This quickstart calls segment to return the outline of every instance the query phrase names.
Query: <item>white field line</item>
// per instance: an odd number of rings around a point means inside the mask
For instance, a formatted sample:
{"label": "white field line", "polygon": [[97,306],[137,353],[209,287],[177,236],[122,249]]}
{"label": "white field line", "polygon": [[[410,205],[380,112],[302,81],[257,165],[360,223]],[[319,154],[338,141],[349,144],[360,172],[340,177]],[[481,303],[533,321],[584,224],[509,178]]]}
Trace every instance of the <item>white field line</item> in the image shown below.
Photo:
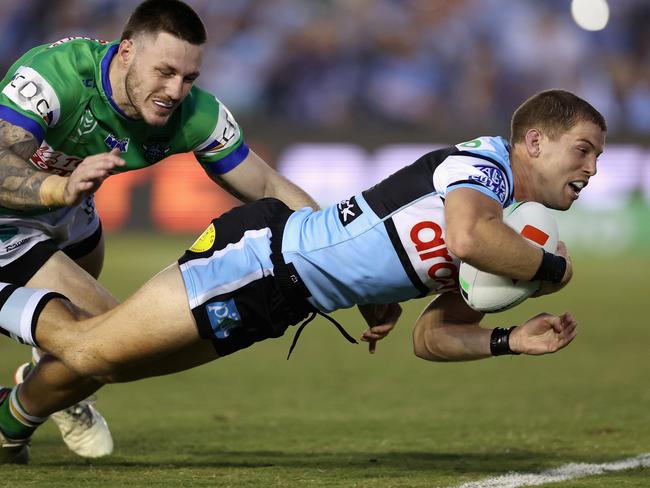
{"label": "white field line", "polygon": [[473,482],[468,482],[457,486],[456,488],[516,488],[524,486],[533,486],[547,483],[560,482],[582,477],[599,475],[642,467],[650,467],[650,453],[645,453],[634,457],[612,462],[598,464],[576,463],[567,464],[558,468],[551,469],[537,473],[518,473],[514,472],[501,476],[489,478]]}

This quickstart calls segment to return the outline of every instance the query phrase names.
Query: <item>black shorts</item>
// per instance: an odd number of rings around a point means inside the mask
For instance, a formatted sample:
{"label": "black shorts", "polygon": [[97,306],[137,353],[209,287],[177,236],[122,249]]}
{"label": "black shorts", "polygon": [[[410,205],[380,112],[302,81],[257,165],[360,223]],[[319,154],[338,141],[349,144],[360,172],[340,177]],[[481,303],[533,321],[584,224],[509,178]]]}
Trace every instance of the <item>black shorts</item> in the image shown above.
{"label": "black shorts", "polygon": [[268,338],[282,336],[288,327],[301,321],[314,309],[307,300],[310,295],[293,266],[284,262],[281,252],[282,233],[286,222],[293,211],[277,199],[268,198],[233,209],[216,219],[178,261],[186,287],[189,303],[201,337],[212,340],[218,355],[224,356]]}

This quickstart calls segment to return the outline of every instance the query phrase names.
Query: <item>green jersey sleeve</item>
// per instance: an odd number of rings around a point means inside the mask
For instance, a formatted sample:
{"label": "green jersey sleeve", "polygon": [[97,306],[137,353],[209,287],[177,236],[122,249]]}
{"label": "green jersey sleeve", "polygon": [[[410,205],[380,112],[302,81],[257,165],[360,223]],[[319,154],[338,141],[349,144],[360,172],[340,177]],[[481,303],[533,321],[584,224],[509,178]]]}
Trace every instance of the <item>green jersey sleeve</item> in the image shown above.
{"label": "green jersey sleeve", "polygon": [[80,56],[78,45],[74,42],[38,46],[27,52],[14,63],[0,83],[0,118],[28,130],[41,142],[44,138],[47,130],[56,126],[66,115],[65,107],[75,106],[78,99],[85,73],[84,56]]}
{"label": "green jersey sleeve", "polygon": [[185,127],[192,135],[192,150],[197,159],[208,173],[217,174],[224,174],[231,170],[245,160],[249,153],[249,149],[244,140],[242,130],[227,107],[212,95],[200,89],[196,86],[188,97],[192,110],[192,116]]}

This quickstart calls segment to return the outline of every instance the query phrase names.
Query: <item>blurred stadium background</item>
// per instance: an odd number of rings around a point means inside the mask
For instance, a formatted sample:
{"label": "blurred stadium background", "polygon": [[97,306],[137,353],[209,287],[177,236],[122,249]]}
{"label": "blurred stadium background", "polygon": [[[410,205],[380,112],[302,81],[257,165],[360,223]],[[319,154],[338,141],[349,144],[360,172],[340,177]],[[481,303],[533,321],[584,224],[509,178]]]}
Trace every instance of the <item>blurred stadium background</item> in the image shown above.
{"label": "blurred stadium background", "polygon": [[[568,350],[552,358],[514,358],[455,365],[428,365],[410,355],[409,326],[424,303],[407,306],[402,326],[371,360],[358,348],[348,347],[323,323],[307,330],[291,362],[283,362],[290,337],[261,344],[236,356],[182,375],[112,388],[99,399],[116,437],[117,455],[94,463],[95,471],[63,449],[51,425],[35,437],[30,482],[62,487],[91,483],[108,486],[445,486],[511,471],[536,471],[573,461],[598,463],[650,451],[647,303],[650,251],[650,1],[612,0],[605,28],[593,31],[580,28],[570,6],[585,3],[587,21],[596,19],[601,0],[286,0],[186,0],[202,15],[210,37],[199,84],[215,93],[228,106],[244,129],[248,144],[325,205],[350,196],[431,149],[487,135],[508,135],[511,110],[534,92],[548,88],[566,88],[586,98],[606,115],[610,130],[598,174],[570,213],[560,216],[561,234],[574,252],[577,274],[567,291],[489,318],[490,326],[516,323],[544,309],[555,312],[571,309],[581,322],[581,334]],[[215,215],[238,203],[213,185],[188,155],[174,157],[152,168],[110,178],[96,198],[109,237],[107,261],[102,281],[122,299],[181,252]],[[0,12],[0,63],[3,71],[23,52],[37,44],[75,35],[115,39],[137,0],[2,0]],[[567,484],[580,487],[649,486],[647,469]],[[26,351],[4,342],[1,378],[8,378]],[[5,486],[22,486],[27,481],[19,468],[3,468]],[[357,334],[362,328],[354,311],[336,315]]]}
{"label": "blurred stadium background", "polygon": [[[322,204],[333,203],[369,186],[433,147],[457,143],[481,135],[508,135],[510,114],[517,105],[536,91],[554,87],[571,90],[587,99],[605,115],[609,124],[608,147],[601,159],[598,178],[594,179],[563,227],[565,240],[600,250],[650,244],[650,225],[644,217],[650,204],[650,28],[650,3],[646,0],[618,0],[613,2],[604,28],[593,32],[579,27],[570,7],[582,5],[587,19],[594,19],[605,0],[455,0],[232,0],[225,2],[189,0],[205,21],[210,37],[199,84],[215,93],[231,110],[244,129],[248,143],[278,169],[309,191]],[[217,192],[190,157],[178,157],[153,169],[112,178],[99,193],[98,204],[107,230],[156,229],[160,231],[197,233],[212,216],[236,203],[222,192]],[[118,37],[125,19],[138,2],[134,0],[3,0],[0,15],[0,63],[3,73],[19,54],[36,45],[72,35],[111,39]],[[603,240],[603,245],[593,246],[594,239]]]}

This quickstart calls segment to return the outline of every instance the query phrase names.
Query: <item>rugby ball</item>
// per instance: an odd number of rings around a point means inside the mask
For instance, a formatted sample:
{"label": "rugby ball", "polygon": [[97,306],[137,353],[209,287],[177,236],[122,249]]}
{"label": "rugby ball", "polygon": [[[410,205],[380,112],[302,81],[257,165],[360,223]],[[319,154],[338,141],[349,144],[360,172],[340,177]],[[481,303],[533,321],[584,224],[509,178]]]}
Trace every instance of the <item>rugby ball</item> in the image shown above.
{"label": "rugby ball", "polygon": [[[506,277],[481,271],[468,263],[462,262],[459,271],[459,280],[461,293],[467,304],[475,310],[490,313],[506,310],[519,304],[531,296],[539,287],[539,281],[530,281],[516,280]],[[556,253],[559,237],[557,223],[550,210],[538,202],[518,202],[504,209],[504,223],[506,224],[532,243],[552,253]]]}

